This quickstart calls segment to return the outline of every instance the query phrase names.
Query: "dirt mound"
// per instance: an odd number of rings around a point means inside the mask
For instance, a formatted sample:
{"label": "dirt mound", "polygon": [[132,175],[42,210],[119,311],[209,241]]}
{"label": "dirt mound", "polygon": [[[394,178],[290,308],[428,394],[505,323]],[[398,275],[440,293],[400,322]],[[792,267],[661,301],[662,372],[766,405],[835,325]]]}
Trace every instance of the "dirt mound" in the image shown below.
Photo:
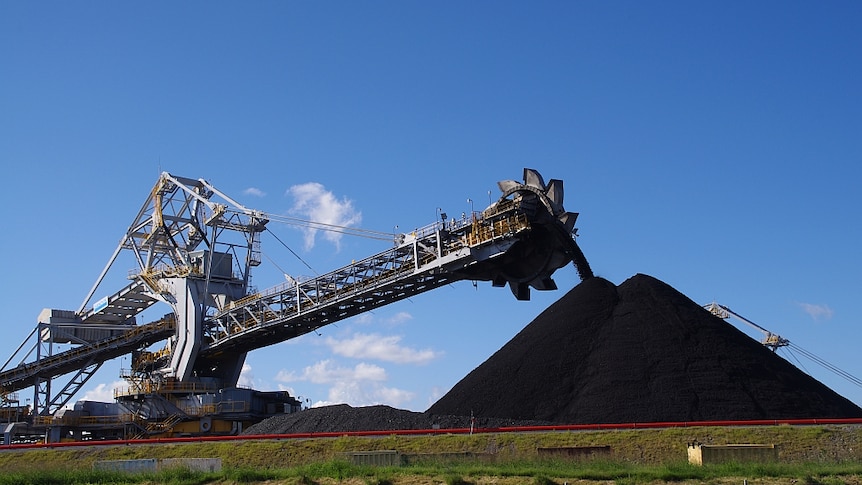
{"label": "dirt mound", "polygon": [[862,410],[724,321],[716,317],[668,285],[652,277],[639,274],[617,286],[601,278],[589,278],[554,303],[497,352],[458,383],[426,412],[433,414],[468,415],[538,420],[571,424],[713,420],[861,417]]}

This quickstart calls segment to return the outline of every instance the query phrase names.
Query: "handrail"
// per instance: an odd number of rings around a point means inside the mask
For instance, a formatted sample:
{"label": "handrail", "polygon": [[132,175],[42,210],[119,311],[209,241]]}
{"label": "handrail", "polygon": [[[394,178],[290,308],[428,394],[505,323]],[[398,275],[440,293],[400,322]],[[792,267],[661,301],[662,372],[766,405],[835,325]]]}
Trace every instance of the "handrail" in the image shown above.
{"label": "handrail", "polygon": [[209,385],[197,382],[166,381],[162,382],[156,381],[142,381],[139,386],[131,386],[114,389],[114,397],[132,396],[142,394],[160,394],[183,393],[194,394],[213,393],[218,391],[218,386],[214,385]]}
{"label": "handrail", "polygon": [[[233,302],[210,320],[209,347],[216,347],[229,340],[243,339],[242,334],[252,335],[257,329],[298,317],[342,302],[349,304],[364,294],[400,280],[406,281],[432,268],[436,260],[466,248],[476,248],[497,240],[508,238],[530,228],[530,222],[524,213],[512,210],[495,213],[490,219],[466,218],[434,223],[415,230],[415,239],[375,255],[301,282],[296,280],[282,283],[272,288],[246,296]],[[468,253],[457,257],[471,257]],[[451,281],[454,274],[446,276]]]}

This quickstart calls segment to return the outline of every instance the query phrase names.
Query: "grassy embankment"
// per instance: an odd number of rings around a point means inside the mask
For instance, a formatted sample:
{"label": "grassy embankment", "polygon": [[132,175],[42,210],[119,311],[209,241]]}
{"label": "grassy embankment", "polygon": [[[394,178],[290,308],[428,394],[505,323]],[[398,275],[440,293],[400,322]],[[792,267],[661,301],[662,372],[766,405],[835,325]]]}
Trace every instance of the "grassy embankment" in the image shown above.
{"label": "grassy embankment", "polygon": [[[349,481],[359,484],[488,483],[490,476],[497,485],[520,483],[571,483],[579,480],[636,483],[690,481],[716,483],[742,483],[742,479],[761,484],[780,483],[859,483],[862,476],[862,427],[800,427],[779,426],[747,428],[690,428],[593,432],[451,435],[413,437],[393,436],[374,438],[343,437],[330,439],[218,442],[178,444],[69,448],[0,452],[0,484],[39,483],[165,483],[189,484],[210,483],[326,483]],[[695,441],[708,444],[750,443],[775,444],[779,447],[779,462],[768,464],[738,464],[695,467],[686,462],[687,443]],[[94,461],[146,458],[222,458],[224,471],[210,474],[171,470],[154,475],[126,475],[93,471]],[[347,451],[395,450],[414,457],[407,466],[395,467],[356,466],[348,464],[341,454]],[[541,459],[536,452],[538,447],[592,446],[610,445],[611,456],[586,461]],[[433,454],[466,454],[458,459],[435,459]]]}

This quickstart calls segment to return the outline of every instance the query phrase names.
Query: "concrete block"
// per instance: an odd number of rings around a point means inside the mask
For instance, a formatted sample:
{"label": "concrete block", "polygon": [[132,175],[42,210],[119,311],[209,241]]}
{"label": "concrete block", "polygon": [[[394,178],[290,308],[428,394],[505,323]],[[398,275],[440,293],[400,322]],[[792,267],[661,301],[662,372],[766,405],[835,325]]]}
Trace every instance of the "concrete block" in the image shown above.
{"label": "concrete block", "polygon": [[222,463],[221,458],[173,458],[171,459],[161,459],[111,460],[98,461],[94,463],[94,469],[99,470],[114,471],[130,473],[154,473],[163,469],[178,468],[185,468],[192,471],[209,472],[217,472],[222,470]]}
{"label": "concrete block", "polygon": [[157,471],[157,459],[137,459],[133,460],[112,460],[98,461],[94,463],[94,470],[111,471],[131,473],[144,473],[148,472],[153,473]]}
{"label": "concrete block", "polygon": [[176,468],[186,468],[192,471],[209,472],[217,472],[222,470],[222,462],[221,458],[173,458],[169,459],[163,459],[159,461],[159,469]]}
{"label": "concrete block", "polygon": [[574,446],[552,447],[541,447],[537,448],[537,452],[540,457],[568,458],[571,459],[585,459],[603,457],[609,457],[611,453],[611,447],[608,445],[598,445],[596,446]]}
{"label": "concrete block", "polygon": [[403,462],[400,452],[393,450],[378,450],[374,451],[349,452],[345,454],[352,463],[356,465],[391,466],[401,466]]}
{"label": "concrete block", "polygon": [[716,445],[704,445],[697,443],[688,445],[688,459],[691,464],[699,465],[735,462],[743,463],[746,462],[774,462],[778,461],[778,448],[773,444],[738,444]]}

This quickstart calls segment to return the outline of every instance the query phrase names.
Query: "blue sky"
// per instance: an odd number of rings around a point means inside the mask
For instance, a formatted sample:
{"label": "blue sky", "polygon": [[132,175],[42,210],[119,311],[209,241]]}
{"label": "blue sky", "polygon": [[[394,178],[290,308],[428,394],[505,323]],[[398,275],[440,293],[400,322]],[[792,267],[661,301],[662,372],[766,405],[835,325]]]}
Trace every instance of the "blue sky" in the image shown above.
{"label": "blue sky", "polygon": [[[0,0],[0,153],[5,181],[2,196],[7,230],[2,239],[4,330],[0,349],[4,362],[34,326],[41,308],[77,309],[162,171],[206,180],[247,206],[277,214],[289,214],[303,193],[318,211],[372,230],[401,231],[433,222],[438,207],[456,215],[497,195],[496,180],[520,178],[524,166],[565,181],[567,210],[579,212],[579,243],[596,273],[618,284],[638,272],[658,277],[699,303],[718,302],[859,377],[862,209],[862,5],[858,2],[412,2],[17,2]],[[575,270],[568,266],[555,275],[560,291],[533,294],[532,302],[516,302],[508,290],[463,281],[250,354],[242,381],[259,389],[289,389],[310,403],[385,404],[421,412],[578,282]],[[388,247],[386,243],[356,238],[308,238],[295,228],[270,228],[320,274]],[[261,268],[253,282],[262,289],[282,282],[281,271],[304,276],[311,271],[273,239],[264,239],[264,253],[278,268]],[[77,398],[108,397],[127,358],[105,365]],[[860,405],[862,389],[802,359],[804,370]],[[145,314],[146,322],[168,311],[162,305]],[[119,268],[115,290],[124,284],[127,266]]]}

